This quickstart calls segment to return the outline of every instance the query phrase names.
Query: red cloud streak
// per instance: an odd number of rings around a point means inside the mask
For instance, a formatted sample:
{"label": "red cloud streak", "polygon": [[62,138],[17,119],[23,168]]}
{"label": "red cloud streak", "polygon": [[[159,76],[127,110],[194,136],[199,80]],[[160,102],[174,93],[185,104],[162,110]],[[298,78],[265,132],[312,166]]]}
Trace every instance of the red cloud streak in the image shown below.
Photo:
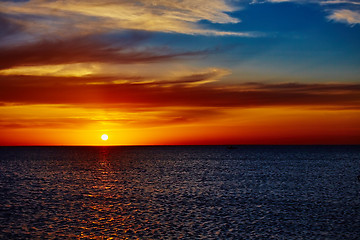
{"label": "red cloud streak", "polygon": [[[78,78],[74,77],[49,77],[27,76],[0,76],[0,102],[7,103],[32,104],[72,104],[76,105],[101,104],[105,107],[110,104],[135,105],[153,107],[182,106],[227,107],[286,106],[299,105],[320,106],[328,106],[360,108],[360,84],[303,84],[289,83],[281,84],[247,83],[224,87],[213,84],[206,84],[195,86],[188,85],[187,83],[197,83],[213,76],[204,74],[197,74],[175,81],[170,81],[150,83],[130,83],[115,84],[107,78],[95,77]],[[104,84],[86,84],[100,81],[103,80]]]}

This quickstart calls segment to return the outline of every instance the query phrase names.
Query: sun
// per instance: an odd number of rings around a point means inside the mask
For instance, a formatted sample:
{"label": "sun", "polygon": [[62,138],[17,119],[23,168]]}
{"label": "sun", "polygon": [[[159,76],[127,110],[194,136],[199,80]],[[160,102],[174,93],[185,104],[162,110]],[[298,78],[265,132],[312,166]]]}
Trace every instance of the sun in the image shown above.
{"label": "sun", "polygon": [[103,134],[101,137],[101,138],[103,141],[107,141],[108,139],[108,135],[107,134]]}

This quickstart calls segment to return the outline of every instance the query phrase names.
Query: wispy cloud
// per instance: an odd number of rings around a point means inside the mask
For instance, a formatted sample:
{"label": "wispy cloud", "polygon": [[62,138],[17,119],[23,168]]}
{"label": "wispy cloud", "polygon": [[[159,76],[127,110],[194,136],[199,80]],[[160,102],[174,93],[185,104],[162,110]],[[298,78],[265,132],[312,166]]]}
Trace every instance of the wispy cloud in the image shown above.
{"label": "wispy cloud", "polygon": [[[130,128],[162,126],[185,124],[200,122],[209,118],[213,120],[217,118],[226,116],[226,111],[215,108],[195,108],[197,107],[187,108],[175,107],[169,108],[165,107],[136,109],[116,108],[107,108],[105,115],[103,109],[76,107],[72,107],[61,105],[25,105],[20,106],[9,106],[2,107],[2,111],[0,114],[0,129],[6,129],[10,128],[15,129],[29,128],[50,129],[64,128],[69,129],[76,129],[90,127],[97,125],[105,124],[112,127]],[[34,116],[25,109],[31,109],[38,112],[51,112],[51,114],[45,115]],[[17,110],[20,107],[23,111],[19,113]],[[89,112],[93,115],[89,118]]]}
{"label": "wispy cloud", "polygon": [[358,11],[349,10],[345,9],[341,9],[343,10],[334,10],[328,17],[329,20],[346,23],[351,25],[358,24],[360,23],[360,12]]}
{"label": "wispy cloud", "polygon": [[[252,4],[256,4],[271,3],[278,3],[293,2],[303,2],[308,0],[252,0],[251,3]],[[310,2],[309,0],[308,2]]]}
{"label": "wispy cloud", "polygon": [[1,39],[7,36],[14,34],[23,30],[23,27],[15,22],[10,20],[4,16],[0,12],[0,39]]}
{"label": "wispy cloud", "polygon": [[328,0],[326,1],[321,1],[320,4],[325,4],[323,5],[330,4],[347,4],[360,5],[360,2],[353,1],[343,0]]}
{"label": "wispy cloud", "polygon": [[342,0],[330,0],[326,1],[321,1],[320,4],[324,6],[326,6],[333,7],[327,10],[331,13],[328,15],[328,19],[333,21],[347,24],[352,25],[359,24],[360,22],[360,2],[356,1]]}
{"label": "wispy cloud", "polygon": [[[190,34],[213,35],[253,36],[251,33],[239,32],[231,32],[221,31],[214,29],[208,29],[198,24],[199,21],[206,20],[213,23],[224,24],[231,24],[240,22],[240,19],[231,16],[227,13],[240,10],[225,0],[216,0],[212,1],[202,0],[195,1],[191,0],[172,1],[158,0],[150,1],[146,0],[122,1],[100,1],[71,0],[55,1],[33,0],[26,2],[2,2],[1,5],[2,12],[26,26],[29,32],[39,34],[60,33],[64,35],[83,33],[90,33],[115,30],[130,29],[174,33]],[[23,20],[19,21],[18,16],[22,16]]]}
{"label": "wispy cloud", "polygon": [[195,51],[175,51],[165,47],[155,48],[157,47],[142,49],[137,48],[135,43],[144,38],[144,36],[136,34],[124,39],[119,39],[119,43],[115,44],[102,40],[98,37],[89,36],[66,39],[44,40],[37,42],[19,46],[10,46],[0,47],[0,70],[20,66],[54,65],[63,64],[86,63],[91,62],[114,63],[125,64],[144,63],[163,62],[181,58],[203,56],[217,50],[206,49]]}
{"label": "wispy cloud", "polygon": [[318,4],[324,7],[324,10],[331,13],[326,17],[333,21],[344,23],[351,25],[360,23],[360,10],[359,8],[360,2],[356,1],[346,0],[326,0],[322,1],[312,0],[264,0],[260,1],[256,0],[251,1],[252,4],[267,3],[265,2],[271,3],[275,3],[290,2],[302,4]]}

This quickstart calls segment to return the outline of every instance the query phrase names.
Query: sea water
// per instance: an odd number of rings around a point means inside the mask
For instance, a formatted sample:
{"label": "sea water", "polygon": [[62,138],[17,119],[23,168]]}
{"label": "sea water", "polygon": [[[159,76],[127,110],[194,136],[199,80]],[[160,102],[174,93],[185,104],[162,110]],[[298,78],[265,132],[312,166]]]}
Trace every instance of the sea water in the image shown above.
{"label": "sea water", "polygon": [[239,146],[230,148],[226,146],[156,146],[152,147],[0,147],[0,239],[205,239],[360,239],[360,163],[360,146]]}

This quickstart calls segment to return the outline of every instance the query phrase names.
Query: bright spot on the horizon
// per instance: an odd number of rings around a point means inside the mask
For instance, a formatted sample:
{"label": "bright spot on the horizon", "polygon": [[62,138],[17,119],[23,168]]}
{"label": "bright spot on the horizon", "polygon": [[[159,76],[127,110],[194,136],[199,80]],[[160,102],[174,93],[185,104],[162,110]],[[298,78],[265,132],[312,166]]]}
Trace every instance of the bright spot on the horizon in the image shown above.
{"label": "bright spot on the horizon", "polygon": [[107,141],[108,139],[108,135],[107,134],[103,134],[101,137],[101,138],[103,141]]}

